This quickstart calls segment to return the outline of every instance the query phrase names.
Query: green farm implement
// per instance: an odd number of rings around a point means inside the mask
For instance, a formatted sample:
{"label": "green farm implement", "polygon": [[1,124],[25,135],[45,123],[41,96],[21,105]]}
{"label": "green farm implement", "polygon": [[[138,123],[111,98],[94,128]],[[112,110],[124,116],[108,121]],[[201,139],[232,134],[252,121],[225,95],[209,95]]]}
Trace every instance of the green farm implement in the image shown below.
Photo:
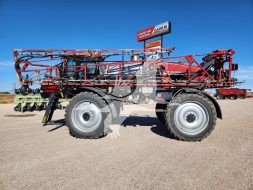
{"label": "green farm implement", "polygon": [[[15,98],[14,102],[16,106],[15,105],[14,110],[19,112],[34,111],[38,111],[45,110],[49,102],[49,99],[47,98],[42,98],[40,94],[30,94],[26,95],[18,94],[15,97]],[[60,99],[56,105],[56,109],[64,109],[64,108],[63,104],[65,100],[64,99]]]}

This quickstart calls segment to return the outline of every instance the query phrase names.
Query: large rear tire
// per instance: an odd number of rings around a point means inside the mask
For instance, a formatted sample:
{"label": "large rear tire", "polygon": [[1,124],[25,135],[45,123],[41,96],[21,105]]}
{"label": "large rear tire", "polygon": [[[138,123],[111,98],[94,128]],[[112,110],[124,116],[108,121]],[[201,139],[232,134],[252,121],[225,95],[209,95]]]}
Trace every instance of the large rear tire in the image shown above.
{"label": "large rear tire", "polygon": [[66,109],[65,119],[71,135],[78,138],[98,138],[103,136],[107,134],[109,129],[109,125],[111,121],[111,115],[110,110],[103,98],[91,92],[82,92],[74,97],[70,102]]}
{"label": "large rear tire", "polygon": [[211,132],[214,128],[217,119],[217,115],[216,110],[212,102],[207,98],[203,96],[196,94],[180,94],[173,99],[167,106],[166,119],[166,125],[170,132],[177,138],[181,140],[188,141],[199,141],[207,137]]}

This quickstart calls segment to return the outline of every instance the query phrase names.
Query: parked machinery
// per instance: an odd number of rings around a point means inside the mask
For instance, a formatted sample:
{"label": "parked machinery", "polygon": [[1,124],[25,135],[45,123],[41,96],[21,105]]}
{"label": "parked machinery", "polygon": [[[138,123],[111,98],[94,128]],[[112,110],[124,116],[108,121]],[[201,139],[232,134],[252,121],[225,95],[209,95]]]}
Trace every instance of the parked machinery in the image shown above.
{"label": "parked machinery", "polygon": [[14,49],[15,66],[18,78],[25,96],[32,85],[40,86],[40,93],[42,98],[50,98],[43,121],[44,124],[51,120],[54,111],[57,107],[59,100],[64,99],[72,99],[66,109],[66,122],[71,134],[76,137],[83,138],[97,138],[105,135],[108,133],[111,120],[117,118],[121,108],[124,103],[140,103],[152,100],[157,101],[156,112],[158,119],[165,124],[168,129],[173,135],[179,139],[189,141],[198,141],[208,136],[215,126],[216,118],[222,118],[221,110],[217,102],[202,90],[209,88],[218,88],[231,87],[234,83],[230,73],[234,70],[237,70],[238,65],[233,63],[232,58],[234,54],[234,50],[217,50],[204,55],[169,56],[175,48],[163,48],[159,49],[129,49],[107,50],[68,50],[64,49],[56,50],[34,49]]}
{"label": "parked machinery", "polygon": [[248,89],[231,88],[230,88],[223,88],[219,89],[216,89],[216,92],[215,97],[218,99],[223,99],[227,98],[232,99],[234,100],[239,98],[240,99],[245,99],[247,94],[247,91]]}

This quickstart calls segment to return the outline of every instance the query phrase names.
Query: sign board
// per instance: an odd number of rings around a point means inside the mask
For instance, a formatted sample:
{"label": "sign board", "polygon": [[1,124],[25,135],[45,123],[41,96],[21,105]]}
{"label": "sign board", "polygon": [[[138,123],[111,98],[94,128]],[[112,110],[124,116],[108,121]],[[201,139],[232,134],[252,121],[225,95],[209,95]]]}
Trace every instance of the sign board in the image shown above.
{"label": "sign board", "polygon": [[154,40],[156,41],[152,41],[145,44],[145,49],[157,49],[161,48],[161,40]]}
{"label": "sign board", "polygon": [[148,28],[143,30],[138,31],[137,34],[137,41],[141,42],[142,41],[158,36],[163,35],[161,34],[166,34],[171,32],[171,23],[169,22],[164,22],[164,23],[154,26]]}

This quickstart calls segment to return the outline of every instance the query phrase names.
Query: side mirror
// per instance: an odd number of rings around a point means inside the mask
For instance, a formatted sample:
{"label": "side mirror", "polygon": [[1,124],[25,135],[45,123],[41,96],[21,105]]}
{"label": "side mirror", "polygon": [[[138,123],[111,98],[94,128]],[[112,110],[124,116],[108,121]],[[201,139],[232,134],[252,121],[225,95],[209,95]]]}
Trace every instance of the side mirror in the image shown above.
{"label": "side mirror", "polygon": [[239,64],[232,64],[232,71],[237,71],[239,66],[237,65]]}

